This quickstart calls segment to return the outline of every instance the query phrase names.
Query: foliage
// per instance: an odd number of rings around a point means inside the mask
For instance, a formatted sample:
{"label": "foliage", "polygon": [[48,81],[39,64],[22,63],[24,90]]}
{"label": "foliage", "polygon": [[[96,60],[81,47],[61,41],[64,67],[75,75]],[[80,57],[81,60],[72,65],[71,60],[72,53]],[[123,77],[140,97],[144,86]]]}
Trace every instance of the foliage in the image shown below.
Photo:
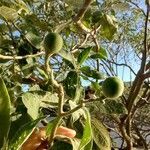
{"label": "foliage", "polygon": [[[47,145],[52,149],[66,149],[81,150],[104,149],[108,150],[115,147],[122,149],[126,147],[130,150],[135,145],[139,146],[142,145],[144,149],[149,149],[148,140],[150,123],[148,117],[150,113],[149,108],[150,93],[149,88],[149,44],[150,38],[148,32],[149,3],[140,2],[141,6],[136,1],[112,0],[105,1],[99,0],[78,0],[74,1],[70,0],[44,0],[40,1],[34,0],[12,0],[8,1],[2,0],[0,2],[0,83],[1,87],[0,92],[0,148],[5,149],[21,149],[22,145],[31,137],[35,130],[42,126],[46,127],[46,134],[40,142],[40,147]],[[121,76],[123,81],[130,77],[130,82],[124,82],[125,88],[122,96],[112,99],[105,96],[102,87],[104,80],[111,76]],[[72,138],[63,135],[56,135],[57,130],[61,126],[67,127],[76,133],[76,136]],[[115,139],[110,133],[115,132],[122,141],[126,141],[121,145],[114,146]],[[49,38],[45,45],[43,44],[49,32],[56,35],[55,43],[50,44],[53,39]],[[47,45],[53,52],[47,58]]]}

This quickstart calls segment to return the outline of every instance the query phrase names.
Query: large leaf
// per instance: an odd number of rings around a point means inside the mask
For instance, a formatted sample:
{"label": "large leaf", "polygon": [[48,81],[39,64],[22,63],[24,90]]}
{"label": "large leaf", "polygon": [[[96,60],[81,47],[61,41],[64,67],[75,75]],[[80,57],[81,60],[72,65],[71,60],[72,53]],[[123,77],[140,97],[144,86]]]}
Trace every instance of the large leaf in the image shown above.
{"label": "large leaf", "polygon": [[39,115],[39,108],[42,107],[52,106],[55,105],[56,107],[58,100],[58,96],[55,94],[51,94],[50,92],[46,92],[46,93],[42,91],[31,91],[33,92],[28,92],[23,94],[22,96],[22,100],[27,109],[28,114],[34,119],[37,119]]}
{"label": "large leaf", "polygon": [[85,109],[86,117],[87,117],[86,120],[84,129],[83,134],[83,136],[80,143],[78,150],[81,150],[91,141],[92,137],[92,133],[91,122],[91,118],[89,113],[87,109]]}
{"label": "large leaf", "polygon": [[75,66],[73,67],[77,66],[75,64],[75,60],[73,56],[70,52],[67,52],[63,50],[62,49],[59,53],[59,55],[70,62]]}
{"label": "large leaf", "polygon": [[36,27],[41,30],[47,32],[45,31],[49,31],[49,29],[45,21],[43,21],[40,19],[39,19],[37,15],[33,13],[29,13],[31,14],[28,14],[24,16],[24,20],[26,21],[26,24],[24,24],[24,30],[29,29],[31,29],[31,27],[35,28]]}
{"label": "large leaf", "polygon": [[84,150],[93,150],[93,140],[92,140],[85,146]]}
{"label": "large leaf", "polygon": [[0,9],[0,16],[1,16],[7,20],[8,21],[14,21],[18,16],[17,11],[16,10],[5,6],[1,6]]}
{"label": "large leaf", "polygon": [[74,138],[70,138],[70,141],[72,145],[73,149],[74,150],[78,150],[79,145],[80,143],[80,139]]}
{"label": "large leaf", "polygon": [[[5,23],[1,23],[0,26],[0,31],[1,33],[9,31],[8,30],[8,28],[6,24]],[[5,39],[2,39],[5,37],[1,36],[0,37],[0,44],[2,45],[3,42],[1,41]]]}
{"label": "large leaf", "polygon": [[106,49],[105,49],[102,47],[101,47],[96,54],[92,54],[90,57],[90,58],[95,59],[107,59],[107,54]]}
{"label": "large leaf", "polygon": [[20,150],[20,149],[22,145],[28,138],[32,133],[34,130],[36,126],[42,118],[38,118],[38,119],[28,123],[21,127],[20,128],[17,133],[16,133],[11,141],[10,140],[9,146],[11,150]]}
{"label": "large leaf", "polygon": [[10,105],[11,105],[10,101],[10,97],[9,97],[7,89],[5,84],[1,77],[0,78],[0,86],[1,84],[0,91],[0,121],[1,119],[0,126],[0,149],[3,145],[4,141],[8,140],[7,139],[8,134],[10,126]]}
{"label": "large leaf", "polygon": [[76,64],[76,60],[75,59],[71,53],[64,50],[61,50],[58,54],[64,59],[62,60],[66,65],[67,66],[71,68],[72,69],[73,69],[77,68]]}
{"label": "large leaf", "polygon": [[77,61],[79,65],[83,65],[81,64],[87,59],[92,48],[93,47],[89,47],[84,49],[83,49],[81,53],[79,55]]}
{"label": "large leaf", "polygon": [[85,76],[90,77],[94,79],[102,79],[103,77],[103,75],[99,72],[96,70],[92,69],[88,66],[82,66],[84,67],[80,68],[81,71]]}
{"label": "large leaf", "polygon": [[80,139],[76,138],[70,138],[63,136],[59,136],[58,138],[58,135],[55,139],[55,141],[54,146],[50,149],[55,150],[60,150],[58,149],[67,150],[78,150],[79,145],[80,143]]}
{"label": "large leaf", "polygon": [[27,12],[25,13],[29,13],[31,11],[24,1],[22,0],[16,0],[16,2],[14,2],[17,7],[19,7],[19,10],[17,10],[21,12],[23,10]]}
{"label": "large leaf", "polygon": [[104,102],[101,98],[99,101],[100,102],[96,102],[94,103],[89,105],[91,112],[95,113],[98,112],[104,114],[114,115],[115,113],[115,115],[126,114],[127,112],[126,108],[125,107],[121,102],[109,99],[106,99]]}
{"label": "large leaf", "polygon": [[39,115],[39,110],[41,101],[40,100],[38,96],[38,95],[30,93],[25,93],[24,95],[23,93],[22,100],[27,109],[28,114],[34,119],[37,119]]}
{"label": "large leaf", "polygon": [[31,45],[32,45],[38,49],[40,48],[40,46],[42,39],[38,36],[32,32],[31,31],[29,32],[25,35],[27,40],[29,41]]}
{"label": "large leaf", "polygon": [[52,108],[56,107],[57,105],[58,107],[58,99],[59,99],[57,94],[55,93],[47,92],[42,96],[44,97],[41,97],[42,95],[38,98],[41,98],[42,102],[40,106],[43,107],[48,107],[48,106]]}
{"label": "large leaf", "polygon": [[[85,116],[85,112],[82,108],[78,110],[71,114],[72,123],[73,123],[78,120],[81,116]],[[77,108],[77,106],[76,102],[70,100],[69,103],[71,109],[74,109],[76,106]]]}
{"label": "large leaf", "polygon": [[107,130],[103,124],[98,120],[96,118],[92,118],[92,124],[93,138],[95,142],[99,148],[101,150],[111,150],[111,142],[109,134]]}
{"label": "large leaf", "polygon": [[110,114],[119,114],[117,115],[122,114],[128,113],[127,112],[127,111],[125,107],[121,102],[113,100],[106,100],[104,105],[105,111],[105,113]]}
{"label": "large leaf", "polygon": [[100,21],[101,21],[102,28],[100,33],[104,38],[105,36],[108,40],[112,40],[114,36],[114,35],[117,31],[118,26],[117,25],[116,20],[114,16],[104,14]]}
{"label": "large leaf", "polygon": [[75,97],[74,97],[73,101],[77,103],[79,103],[84,97],[84,88],[80,86],[81,87],[77,86],[76,89]]}
{"label": "large leaf", "polygon": [[50,136],[52,131],[53,131],[57,124],[59,124],[61,120],[61,118],[57,117],[59,118],[55,118],[50,121],[47,125],[46,130],[46,135],[49,136]]}
{"label": "large leaf", "polygon": [[26,113],[23,113],[20,117],[16,116],[16,120],[12,121],[11,124],[9,134],[9,140],[11,140],[14,136],[16,132],[20,129],[20,127],[31,121],[31,117]]}
{"label": "large leaf", "polygon": [[73,150],[73,146],[70,144],[64,141],[56,141],[51,149],[52,150],[62,150],[60,149],[65,150]]}
{"label": "large leaf", "polygon": [[67,75],[67,76],[63,83],[65,87],[66,94],[72,98],[76,97],[75,96],[76,91],[76,87],[78,80],[78,74],[74,71],[70,71]]}

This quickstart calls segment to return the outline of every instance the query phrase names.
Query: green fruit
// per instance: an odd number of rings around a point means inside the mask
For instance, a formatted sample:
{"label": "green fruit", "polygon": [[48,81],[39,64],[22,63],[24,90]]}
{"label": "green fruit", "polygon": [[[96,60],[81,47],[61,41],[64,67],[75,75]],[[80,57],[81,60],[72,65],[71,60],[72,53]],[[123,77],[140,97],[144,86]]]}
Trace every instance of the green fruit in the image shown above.
{"label": "green fruit", "polygon": [[10,126],[10,97],[9,97],[7,89],[4,82],[3,81],[1,77],[0,78],[0,87],[1,85],[0,90],[0,122],[1,120],[0,125],[0,149],[6,141],[8,134]]}
{"label": "green fruit", "polygon": [[55,53],[58,53],[62,48],[63,44],[63,40],[61,36],[57,33],[48,33],[45,37],[43,42],[43,46],[45,50],[47,56],[49,56]]}
{"label": "green fruit", "polygon": [[109,98],[114,98],[112,99],[117,98],[122,95],[122,94],[124,90],[124,85],[123,81],[119,78],[114,76],[115,77],[109,77],[106,79],[104,81],[102,85],[102,90],[104,95]]}

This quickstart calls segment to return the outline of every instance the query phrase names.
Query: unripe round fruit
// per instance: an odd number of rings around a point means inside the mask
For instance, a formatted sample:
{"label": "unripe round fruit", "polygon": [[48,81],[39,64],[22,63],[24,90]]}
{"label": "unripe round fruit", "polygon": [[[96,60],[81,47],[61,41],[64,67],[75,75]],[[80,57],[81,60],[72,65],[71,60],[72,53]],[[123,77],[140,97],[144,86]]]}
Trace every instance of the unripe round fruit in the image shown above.
{"label": "unripe round fruit", "polygon": [[45,37],[43,42],[43,46],[47,56],[48,56],[52,54],[57,53],[62,49],[63,44],[63,40],[61,36],[57,33],[48,33]]}
{"label": "unripe round fruit", "polygon": [[102,89],[103,93],[106,97],[114,99],[115,98],[117,98],[122,95],[122,94],[124,90],[124,85],[123,81],[119,78],[115,76],[113,77],[109,77],[106,79],[104,81],[102,85]]}

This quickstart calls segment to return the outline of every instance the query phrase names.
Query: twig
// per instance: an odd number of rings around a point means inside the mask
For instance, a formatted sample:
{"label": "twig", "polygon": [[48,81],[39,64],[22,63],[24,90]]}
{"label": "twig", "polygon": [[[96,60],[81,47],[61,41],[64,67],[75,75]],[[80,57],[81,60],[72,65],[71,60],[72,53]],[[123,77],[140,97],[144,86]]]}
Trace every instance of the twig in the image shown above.
{"label": "twig", "polygon": [[84,4],[83,5],[79,11],[79,12],[73,19],[74,22],[77,22],[82,19],[85,13],[90,5],[92,1],[93,0],[85,0]]}
{"label": "twig", "polygon": [[129,68],[136,77],[136,74],[134,70],[128,65],[123,63],[120,63],[120,64],[113,61],[107,59],[108,62],[115,64],[119,66],[124,66]]}
{"label": "twig", "polygon": [[150,78],[150,71],[148,72],[144,74],[143,73],[143,78],[146,79],[146,78]]}
{"label": "twig", "polygon": [[130,3],[135,6],[142,12],[145,17],[146,15],[143,9],[139,7],[139,5],[134,2],[133,2],[130,0],[128,0],[128,3]]}
{"label": "twig", "polygon": [[31,58],[40,56],[46,53],[42,51],[43,52],[40,52],[36,54],[31,55],[19,56],[9,56],[1,55],[0,53],[0,59],[9,60],[15,60],[13,59],[18,60],[26,58]]}

